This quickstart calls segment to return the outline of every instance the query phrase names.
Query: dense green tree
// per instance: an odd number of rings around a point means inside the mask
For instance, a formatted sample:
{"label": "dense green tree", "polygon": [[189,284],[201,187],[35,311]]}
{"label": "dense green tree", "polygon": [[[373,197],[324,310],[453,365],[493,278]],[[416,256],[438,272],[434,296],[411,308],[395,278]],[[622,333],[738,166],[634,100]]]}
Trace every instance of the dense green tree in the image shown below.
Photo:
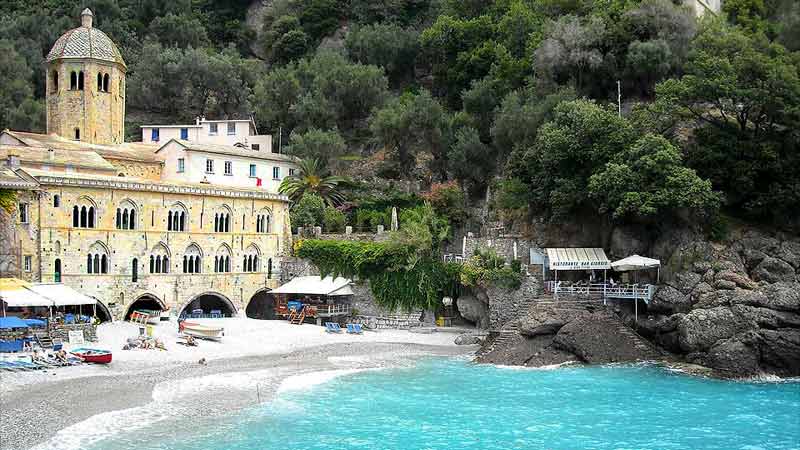
{"label": "dense green tree", "polygon": [[635,143],[613,157],[611,162],[607,163],[603,170],[592,175],[589,180],[589,196],[600,202],[600,212],[610,212],[615,219],[641,219],[660,220],[677,212],[685,210],[695,214],[701,213],[713,216],[720,205],[720,196],[712,191],[711,182],[700,178],[693,169],[683,166],[680,150],[663,137],[649,134],[638,139]]}
{"label": "dense green tree", "polygon": [[31,131],[44,131],[44,113],[42,104],[33,98],[33,91],[30,81],[33,72],[22,55],[16,52],[12,42],[7,40],[0,40],[0,92],[0,129],[10,128],[11,129]]}
{"label": "dense green tree", "polygon": [[[444,129],[447,123],[444,108],[424,89],[420,94],[405,94],[392,100],[384,107],[376,111],[370,119],[370,128],[378,143],[390,151],[392,162],[396,163],[396,169],[395,174],[400,177],[408,177],[415,164],[417,154],[422,151],[446,147]],[[441,155],[441,150],[434,150],[435,155]]]}
{"label": "dense green tree", "polygon": [[290,209],[290,219],[292,227],[310,227],[323,225],[325,206],[323,199],[319,196],[311,192],[307,192],[302,195]]}
{"label": "dense green tree", "polygon": [[448,167],[455,178],[460,180],[469,187],[473,194],[478,194],[486,185],[494,170],[496,159],[488,146],[481,141],[478,129],[467,127],[455,131],[454,140],[448,152]]}
{"label": "dense green tree", "polygon": [[579,90],[583,89],[590,81],[593,73],[599,70],[603,64],[605,55],[603,48],[607,34],[606,25],[600,17],[581,18],[569,15],[560,18],[549,26],[545,38],[535,51],[534,58],[534,65],[537,75],[554,81],[560,84],[572,81]]}
{"label": "dense green tree", "polygon": [[325,131],[315,128],[311,128],[303,133],[292,133],[291,138],[290,145],[287,152],[302,159],[318,159],[326,167],[331,165],[332,160],[342,155],[346,150],[347,146],[345,141],[336,129]]}
{"label": "dense green tree", "polygon": [[132,64],[128,81],[128,105],[142,110],[167,114],[175,120],[190,120],[197,116],[214,116],[218,117],[247,116],[250,109],[248,100],[251,90],[251,65],[241,58],[235,50],[227,49],[221,52],[196,49],[164,48],[156,42],[149,42],[144,46],[142,57]]}
{"label": "dense green tree", "polygon": [[658,100],[672,105],[684,117],[696,120],[700,126],[687,149],[687,163],[702,176],[712,179],[715,188],[725,192],[727,205],[756,217],[769,218],[784,217],[800,203],[798,187],[798,148],[796,131],[800,125],[800,79],[797,58],[778,44],[767,41],[763,34],[750,34],[722,23],[710,23],[695,39],[683,78],[664,81],[656,89]]}
{"label": "dense green tree", "polygon": [[177,46],[183,48],[187,47],[198,48],[206,46],[209,44],[207,33],[200,19],[190,14],[186,14],[176,15],[172,13],[155,18],[149,27],[148,36],[153,38],[165,47]]}
{"label": "dense green tree", "polygon": [[350,0],[349,15],[358,23],[362,24],[385,23],[396,23],[402,26],[417,25],[426,20],[431,11],[436,9],[439,2],[436,0]]}
{"label": "dense green tree", "polygon": [[278,37],[271,48],[270,60],[277,63],[286,63],[297,59],[306,54],[310,46],[310,41],[307,34],[301,29],[293,29]]}
{"label": "dense green tree", "polygon": [[522,159],[532,190],[532,203],[556,217],[565,217],[580,206],[586,206],[588,181],[590,176],[635,139],[634,130],[626,120],[617,116],[616,112],[602,107],[594,102],[585,99],[562,103],[556,107],[553,120],[545,124],[540,128],[534,145],[526,150]]}
{"label": "dense green tree", "polygon": [[305,0],[302,7],[299,8],[298,15],[302,27],[309,37],[314,41],[318,41],[334,31],[339,25],[340,9],[338,0]]}
{"label": "dense green tree", "polygon": [[355,62],[383,67],[388,77],[395,83],[413,77],[413,71],[419,46],[419,33],[413,29],[400,27],[394,24],[377,24],[364,26],[356,26],[348,32],[345,44],[350,58]]}

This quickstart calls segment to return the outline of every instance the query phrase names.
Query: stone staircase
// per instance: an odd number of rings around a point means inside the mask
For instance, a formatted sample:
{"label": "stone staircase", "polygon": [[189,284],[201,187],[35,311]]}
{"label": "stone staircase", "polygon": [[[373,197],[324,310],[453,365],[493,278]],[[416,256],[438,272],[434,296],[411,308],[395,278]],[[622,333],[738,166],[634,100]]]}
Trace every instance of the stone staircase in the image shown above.
{"label": "stone staircase", "polygon": [[33,333],[34,336],[37,342],[42,349],[51,349],[53,346],[53,340],[48,331],[38,331]]}

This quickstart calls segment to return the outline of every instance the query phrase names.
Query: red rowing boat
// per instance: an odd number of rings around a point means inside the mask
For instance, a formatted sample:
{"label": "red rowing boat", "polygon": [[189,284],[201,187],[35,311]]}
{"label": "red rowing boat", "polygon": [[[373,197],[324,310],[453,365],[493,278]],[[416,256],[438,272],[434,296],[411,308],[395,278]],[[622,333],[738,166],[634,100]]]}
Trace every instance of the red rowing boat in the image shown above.
{"label": "red rowing boat", "polygon": [[79,357],[88,363],[105,364],[109,364],[112,360],[112,353],[106,350],[86,348],[78,348],[69,352],[72,354]]}

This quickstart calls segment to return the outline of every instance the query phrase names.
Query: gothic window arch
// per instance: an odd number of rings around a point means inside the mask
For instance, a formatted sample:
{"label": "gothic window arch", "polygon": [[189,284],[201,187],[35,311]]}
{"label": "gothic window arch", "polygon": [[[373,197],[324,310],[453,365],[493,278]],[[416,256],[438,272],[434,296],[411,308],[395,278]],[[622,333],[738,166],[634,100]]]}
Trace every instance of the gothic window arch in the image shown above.
{"label": "gothic window arch", "polygon": [[167,217],[167,231],[186,231],[188,224],[188,213],[186,207],[181,203],[175,203],[169,209]]}
{"label": "gothic window arch", "polygon": [[96,203],[91,199],[85,196],[78,199],[78,200],[73,207],[72,218],[73,227],[78,228],[94,228],[97,221],[96,212]]}
{"label": "gothic window arch", "polygon": [[77,73],[73,70],[70,74],[70,90],[77,90],[78,86],[77,77]]}
{"label": "gothic window arch", "polygon": [[150,273],[154,273],[165,274],[170,272],[170,252],[167,246],[162,243],[158,243],[151,251],[149,258],[149,265]]}
{"label": "gothic window arch", "polygon": [[74,140],[79,140],[81,139],[81,135],[80,128],[77,128],[77,126],[74,130]]}
{"label": "gothic window arch", "polygon": [[52,92],[57,93],[58,91],[59,85],[59,81],[58,79],[59,75],[57,71],[53,70],[51,74],[51,78],[52,82],[51,84]]}
{"label": "gothic window arch", "polygon": [[272,224],[271,211],[267,208],[263,208],[258,214],[256,218],[256,233],[270,233],[272,228]]}
{"label": "gothic window arch", "polygon": [[99,72],[98,71],[97,78],[97,91],[99,92],[103,92],[103,77],[101,73]]}
{"label": "gothic window arch", "polygon": [[137,210],[135,204],[130,200],[125,200],[116,208],[116,221],[115,219],[116,228],[122,230],[133,230],[138,228],[137,220],[138,216]]}
{"label": "gothic window arch", "polygon": [[260,257],[261,253],[259,248],[255,244],[251,244],[245,251],[243,256],[242,267],[242,272],[260,272]]}
{"label": "gothic window arch", "polygon": [[231,250],[227,245],[223,244],[218,249],[214,258],[214,271],[218,273],[231,272]]}
{"label": "gothic window arch", "polygon": [[91,246],[87,255],[87,274],[108,274],[110,263],[108,250],[105,245],[98,241]]}
{"label": "gothic window arch", "polygon": [[103,75],[102,83],[103,91],[107,93],[109,92],[109,79],[110,81],[109,73],[108,75],[107,73]]}
{"label": "gothic window arch", "polygon": [[84,91],[84,78],[85,78],[83,70],[78,73],[78,85],[77,89],[82,91],[83,89]]}
{"label": "gothic window arch", "polygon": [[217,209],[214,215],[214,232],[230,232],[231,226],[231,220],[232,214],[230,209],[227,205],[223,205],[223,206]]}
{"label": "gothic window arch", "polygon": [[189,245],[184,253],[183,260],[183,273],[202,273],[202,253],[200,249],[195,243]]}
{"label": "gothic window arch", "polygon": [[138,280],[138,260],[137,258],[133,258],[132,262],[131,273],[131,281],[133,282],[137,282]]}

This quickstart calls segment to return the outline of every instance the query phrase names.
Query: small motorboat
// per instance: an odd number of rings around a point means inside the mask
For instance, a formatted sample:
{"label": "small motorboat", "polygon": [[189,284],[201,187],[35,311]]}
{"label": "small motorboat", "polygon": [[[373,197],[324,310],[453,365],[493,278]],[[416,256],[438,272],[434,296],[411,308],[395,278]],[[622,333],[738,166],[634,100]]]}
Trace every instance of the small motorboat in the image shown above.
{"label": "small motorboat", "polygon": [[224,336],[224,328],[222,327],[205,325],[197,323],[184,321],[180,323],[179,330],[184,334],[199,338],[219,340]]}
{"label": "small motorboat", "polygon": [[87,348],[78,348],[70,351],[70,353],[80,358],[85,362],[89,363],[104,364],[109,364],[112,360],[112,352],[106,350]]}

